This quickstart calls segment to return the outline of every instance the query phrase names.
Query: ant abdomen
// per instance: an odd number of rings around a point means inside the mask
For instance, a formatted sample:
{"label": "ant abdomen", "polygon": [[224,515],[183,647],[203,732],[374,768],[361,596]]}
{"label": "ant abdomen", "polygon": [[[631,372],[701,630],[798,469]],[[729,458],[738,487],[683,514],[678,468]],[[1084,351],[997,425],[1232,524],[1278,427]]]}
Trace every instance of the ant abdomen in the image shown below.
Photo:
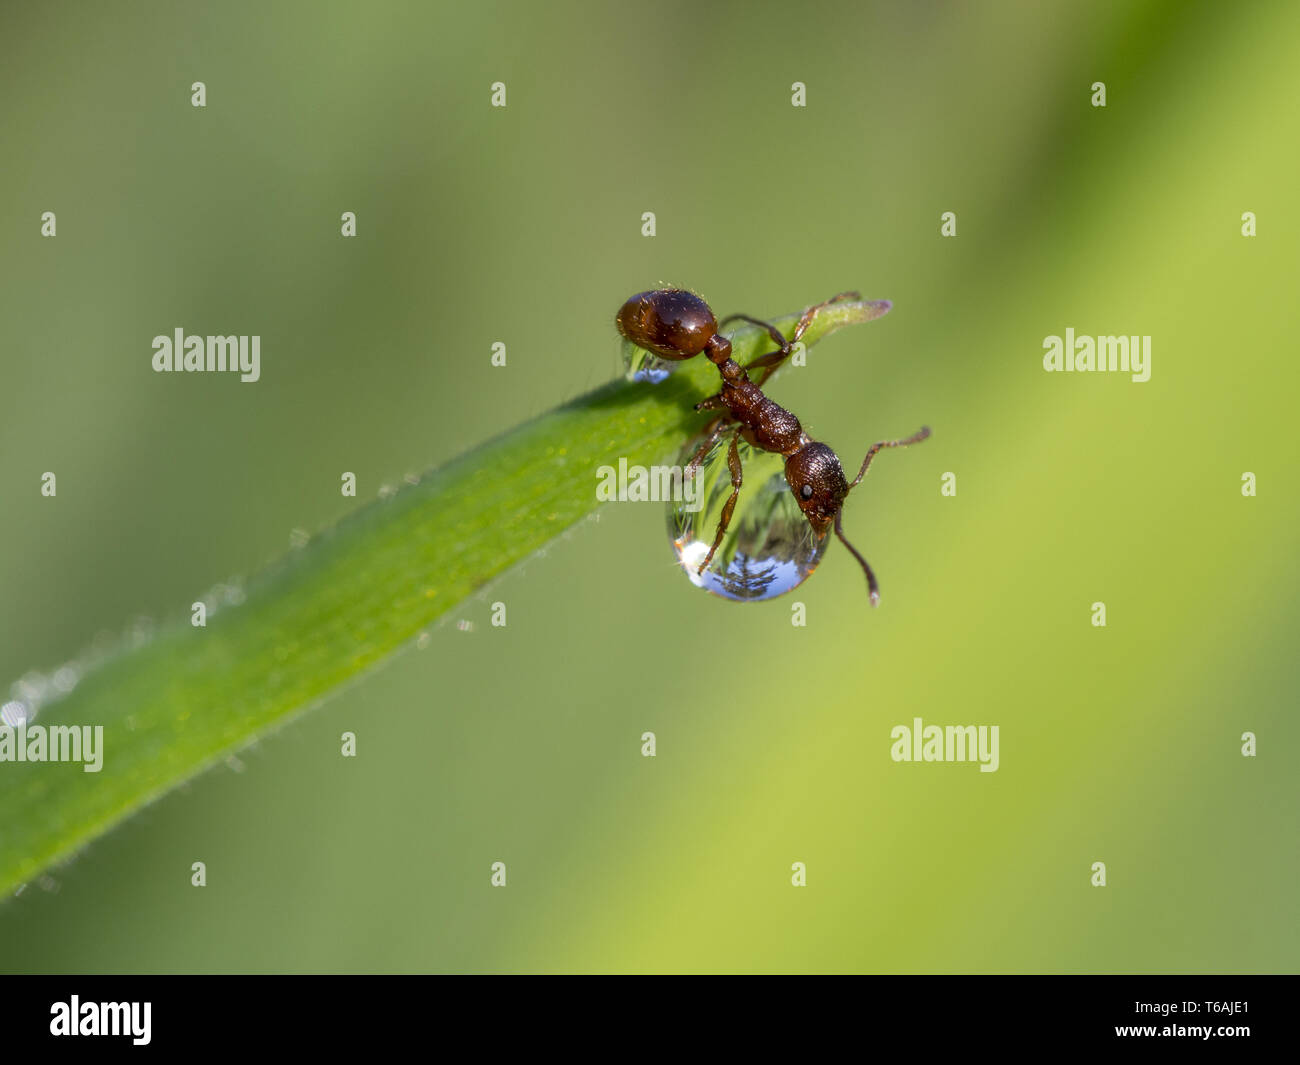
{"label": "ant abdomen", "polygon": [[618,312],[616,323],[621,334],[631,342],[665,359],[682,360],[694,357],[704,351],[710,340],[718,331],[717,320],[707,303],[693,292],[677,289],[663,289],[639,293],[628,299]]}

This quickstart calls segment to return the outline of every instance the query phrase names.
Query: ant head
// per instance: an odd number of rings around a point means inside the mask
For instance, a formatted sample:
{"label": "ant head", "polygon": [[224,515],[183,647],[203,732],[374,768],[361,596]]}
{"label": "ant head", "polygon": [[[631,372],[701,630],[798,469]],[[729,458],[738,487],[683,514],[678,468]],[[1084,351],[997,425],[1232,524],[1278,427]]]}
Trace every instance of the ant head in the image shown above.
{"label": "ant head", "polygon": [[818,537],[824,536],[832,524],[836,535],[860,564],[867,579],[871,606],[879,605],[879,589],[873,572],[865,559],[844,536],[841,520],[843,504],[850,490],[841,465],[833,450],[825,444],[810,442],[787,458],[785,467],[786,479],[802,511]]}
{"label": "ant head", "polygon": [[825,444],[810,442],[788,457],[785,464],[785,475],[794,497],[803,513],[818,535],[823,535],[838,515],[849,490],[841,464],[833,450]]}
{"label": "ant head", "polygon": [[618,313],[615,322],[621,334],[632,343],[665,359],[682,360],[691,358],[703,352],[718,331],[715,316],[705,301],[690,291],[675,289],[662,289],[640,293],[627,300]]}

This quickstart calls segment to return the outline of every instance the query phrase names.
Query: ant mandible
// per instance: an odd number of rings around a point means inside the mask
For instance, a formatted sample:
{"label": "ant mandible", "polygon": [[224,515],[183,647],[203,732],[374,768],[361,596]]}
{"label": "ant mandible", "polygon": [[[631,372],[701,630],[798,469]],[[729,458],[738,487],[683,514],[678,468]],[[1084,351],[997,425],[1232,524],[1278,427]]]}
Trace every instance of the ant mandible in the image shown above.
{"label": "ant mandible", "polygon": [[[861,300],[858,292],[843,292],[804,311],[788,340],[772,324],[738,313],[721,320],[721,326],[739,319],[764,329],[779,349],[756,358],[743,367],[731,358],[731,343],[719,333],[719,324],[708,304],[694,293],[679,289],[663,289],[634,294],[621,308],[615,321],[621,334],[634,344],[666,360],[685,360],[703,353],[717,367],[722,379],[721,391],[695,404],[696,411],[725,411],[705,425],[703,441],[686,468],[687,477],[693,475],[709,451],[730,431],[731,437],[727,456],[732,492],[722,510],[713,545],[697,571],[702,574],[713,558],[729,526],[744,477],[737,444],[742,437],[754,448],[784,456],[785,478],[797,503],[819,540],[833,524],[835,534],[859,562],[867,578],[871,605],[879,604],[879,585],[867,560],[845,539],[841,522],[842,507],[849,492],[861,482],[876,454],[883,448],[905,447],[928,438],[930,431],[926,426],[908,438],[876,442],[869,448],[856,478],[848,483],[840,462],[832,448],[809,437],[795,416],[768,398],[761,388],[789,356],[820,310],[846,299]],[[757,381],[750,381],[748,371],[761,370]]]}

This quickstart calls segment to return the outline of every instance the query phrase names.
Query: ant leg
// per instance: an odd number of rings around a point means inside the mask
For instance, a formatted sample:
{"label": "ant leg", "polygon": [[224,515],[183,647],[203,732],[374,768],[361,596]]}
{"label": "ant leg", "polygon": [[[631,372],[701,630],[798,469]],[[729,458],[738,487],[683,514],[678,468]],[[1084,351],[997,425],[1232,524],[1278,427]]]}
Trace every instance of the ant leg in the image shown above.
{"label": "ant leg", "polygon": [[747,322],[765,330],[776,344],[780,346],[782,350],[787,350],[789,345],[785,338],[771,323],[743,314],[734,314],[725,318],[719,323],[719,327],[724,326],[730,322],[738,320]]}
{"label": "ant leg", "polygon": [[759,357],[746,364],[744,370],[764,370],[756,383],[761,388],[787,358],[793,354],[794,345],[798,342],[810,326],[818,313],[825,308],[848,299],[861,300],[860,292],[851,290],[838,293],[830,298],[808,308],[799,319],[789,341],[770,323],[742,314],[735,314],[723,319],[720,326],[735,320],[742,320],[765,329],[779,346],[779,350]]}
{"label": "ant leg", "polygon": [[727,405],[723,398],[721,393],[717,393],[695,404],[694,409],[698,412],[723,409],[727,408]]}
{"label": "ant leg", "polygon": [[922,441],[930,436],[930,428],[926,426],[907,438],[889,441],[879,441],[871,446],[864,459],[858,475],[849,486],[850,490],[858,485],[863,479],[874,456],[883,448],[905,447]]}
{"label": "ant leg", "polygon": [[723,508],[713,544],[704,560],[697,569],[697,574],[702,574],[712,560],[724,537],[731,520],[743,480],[743,473],[738,451],[739,428],[732,435],[727,458],[732,487],[732,492]]}
{"label": "ant leg", "polygon": [[745,372],[761,369],[765,371],[756,383],[761,388],[771,375],[776,372],[776,368],[793,353],[792,344],[770,323],[742,314],[734,314],[722,320],[720,327],[732,321],[741,320],[763,328],[778,346],[778,350],[755,358],[744,366]]}
{"label": "ant leg", "polygon": [[692,477],[707,454],[728,429],[728,417],[719,417],[708,424],[704,430],[704,439],[692,458],[684,469],[684,474],[688,479]]}
{"label": "ant leg", "polygon": [[755,383],[761,389],[780,367],[795,351],[792,345],[783,350],[770,353],[751,361],[745,368],[747,372],[753,369],[762,369]]}
{"label": "ant leg", "polygon": [[856,291],[846,291],[834,295],[829,299],[808,308],[801,317],[795,328],[790,340],[791,344],[796,343],[803,335],[821,310],[836,303],[849,299],[861,300],[861,294]]}
{"label": "ant leg", "polygon": [[848,299],[861,300],[861,294],[856,291],[843,291],[805,310],[788,341],[771,324],[743,315],[733,315],[722,322],[740,319],[765,328],[779,346],[780,350],[756,358],[745,366],[746,371],[760,369],[764,371],[756,383],[761,388],[787,358],[792,355],[794,348],[820,311],[829,306]]}
{"label": "ant leg", "polygon": [[[781,350],[769,353],[754,359],[745,366],[746,371],[771,367],[771,372],[775,372],[775,368],[793,353],[793,346],[788,344]],[[763,380],[770,376],[770,372],[763,375]]]}

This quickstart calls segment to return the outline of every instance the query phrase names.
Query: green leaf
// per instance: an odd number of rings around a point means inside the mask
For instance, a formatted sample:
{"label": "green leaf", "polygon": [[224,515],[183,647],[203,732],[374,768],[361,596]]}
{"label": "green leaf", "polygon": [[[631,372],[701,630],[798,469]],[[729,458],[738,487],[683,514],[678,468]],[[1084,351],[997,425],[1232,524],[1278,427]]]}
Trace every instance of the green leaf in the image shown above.
{"label": "green leaf", "polygon": [[[86,670],[70,693],[41,707],[32,725],[103,725],[103,767],[88,773],[77,763],[0,762],[5,804],[0,827],[0,892],[10,892],[52,863],[60,862],[140,807],[327,697],[413,639],[448,609],[597,509],[595,469],[626,457],[630,464],[657,465],[674,457],[709,416],[691,410],[695,401],[717,390],[717,371],[702,358],[683,364],[660,385],[618,380],[493,439],[388,497],[369,504],[282,559],[240,591],[237,603],[215,603],[204,628],[179,618],[149,639],[116,651]],[[889,310],[884,303],[844,302],[821,311],[804,337],[808,346],[845,325],[872,320]],[[748,324],[730,334],[738,362],[772,349],[771,339]],[[790,315],[774,323],[787,333],[798,316]]]}

